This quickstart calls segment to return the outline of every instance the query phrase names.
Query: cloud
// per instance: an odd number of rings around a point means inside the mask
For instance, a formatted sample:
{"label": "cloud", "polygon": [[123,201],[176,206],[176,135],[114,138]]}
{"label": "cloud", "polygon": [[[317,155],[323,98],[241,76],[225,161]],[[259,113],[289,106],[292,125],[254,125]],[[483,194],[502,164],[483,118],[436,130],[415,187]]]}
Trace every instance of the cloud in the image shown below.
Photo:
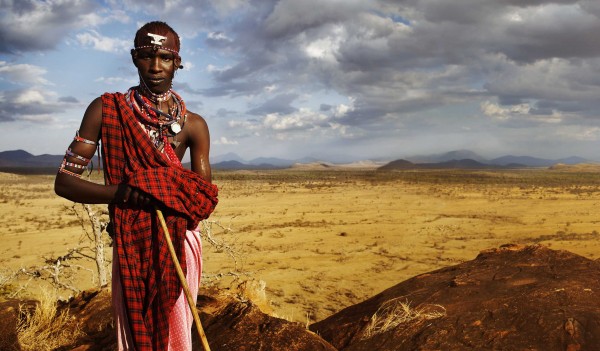
{"label": "cloud", "polygon": [[[344,22],[353,19],[355,13],[360,13],[369,10],[367,2],[359,0],[332,0],[328,1],[310,0],[301,1],[289,0],[281,0],[276,3],[272,11],[266,18],[264,22],[264,31],[269,39],[279,38],[298,35],[298,34],[333,23]],[[314,10],[318,8],[318,12]]]}
{"label": "cloud", "polygon": [[573,126],[569,126],[569,127],[558,130],[556,134],[560,137],[568,140],[587,141],[596,141],[600,140],[600,127],[589,127]]}
{"label": "cloud", "polygon": [[509,106],[501,106],[492,102],[486,101],[481,104],[481,109],[483,114],[499,122],[504,123],[504,126],[513,127],[518,127],[531,126],[544,123],[557,124],[561,123],[567,116],[564,114],[555,110],[541,111],[535,109],[530,105],[526,103]]}
{"label": "cloud", "polygon": [[[303,91],[330,91],[353,98],[353,109],[335,122],[349,127],[398,126],[415,114],[467,104],[475,106],[487,101],[502,106],[529,105],[529,122],[560,121],[582,115],[598,118],[600,85],[600,45],[598,7],[593,1],[561,0],[550,1],[482,0],[413,0],[404,2],[401,6],[391,1],[306,1],[263,1],[245,13],[237,13],[240,17],[234,22],[220,22],[219,32],[210,38],[228,38],[212,48],[229,59],[227,67],[210,70],[214,85],[203,92],[210,96],[247,96],[256,107],[249,110],[250,114],[279,113],[286,115],[301,107],[269,96],[265,87],[277,86],[279,97],[299,95]],[[332,105],[324,99],[320,104]],[[441,120],[445,117],[431,116]]]}
{"label": "cloud", "polygon": [[104,36],[94,30],[89,30],[89,31],[75,35],[77,40],[82,46],[88,46],[96,50],[100,51],[116,53],[123,52],[127,52],[131,47],[131,41],[115,38]]}
{"label": "cloud", "polygon": [[136,77],[129,77],[125,78],[121,76],[117,76],[119,77],[100,77],[96,79],[95,78],[95,82],[100,82],[109,85],[113,86],[116,85],[122,85],[120,84],[125,83],[128,85],[135,85],[138,81]]}
{"label": "cloud", "polygon": [[298,110],[290,104],[299,97],[297,94],[289,93],[291,94],[284,94],[278,95],[267,101],[261,104],[261,106],[248,110],[247,113],[251,115],[261,115],[277,113],[284,114],[290,114]]}
{"label": "cloud", "polygon": [[196,95],[202,94],[200,93],[202,92],[197,89],[192,88],[189,83],[181,82],[174,82],[174,89],[179,92],[183,92]]}
{"label": "cloud", "polygon": [[0,78],[6,79],[8,81],[15,84],[30,85],[53,85],[43,77],[47,72],[43,67],[29,64],[12,64],[4,61],[0,61]]}
{"label": "cloud", "polygon": [[71,103],[75,104],[79,103],[79,100],[76,98],[72,96],[64,96],[66,97],[61,97],[57,100],[60,102]]}
{"label": "cloud", "polygon": [[0,122],[29,121],[47,122],[48,123],[56,121],[55,115],[66,111],[71,105],[54,101],[56,96],[52,93],[38,89],[21,89],[23,90],[0,91]]}
{"label": "cloud", "polygon": [[[305,107],[294,109],[288,113],[276,112],[267,113],[256,119],[238,120],[230,120],[228,124],[229,131],[241,133],[252,132],[252,135],[260,135],[262,139],[285,140],[300,140],[315,139],[318,137],[341,137],[348,138],[357,135],[348,127],[338,122],[340,119],[353,108],[350,106],[342,104],[336,106],[332,106],[326,111],[322,111],[318,112]],[[285,97],[286,100],[291,97]]]}
{"label": "cloud", "polygon": [[213,144],[218,145],[238,145],[238,142],[234,140],[229,140],[225,137],[223,136],[213,142]]}
{"label": "cloud", "polygon": [[53,49],[70,32],[85,25],[85,20],[89,19],[88,15],[94,12],[96,5],[93,1],[79,0],[51,0],[47,1],[31,0],[21,0],[17,1],[3,1],[0,10],[0,53],[13,53]]}

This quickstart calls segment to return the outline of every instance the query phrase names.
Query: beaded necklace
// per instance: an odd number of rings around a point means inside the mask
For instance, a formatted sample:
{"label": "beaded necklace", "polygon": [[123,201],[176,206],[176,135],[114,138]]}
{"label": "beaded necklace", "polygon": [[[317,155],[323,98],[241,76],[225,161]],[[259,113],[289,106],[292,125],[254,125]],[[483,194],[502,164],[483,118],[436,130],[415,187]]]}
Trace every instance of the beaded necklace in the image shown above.
{"label": "beaded necklace", "polygon": [[[145,126],[152,141],[159,151],[165,150],[171,160],[175,155],[173,149],[167,140],[167,136],[175,137],[182,129],[180,122],[184,123],[186,118],[186,107],[182,98],[175,92],[171,89],[160,96],[166,96],[173,97],[174,105],[167,114],[161,110],[154,107],[151,102],[160,104],[162,99],[156,102],[150,97],[146,96],[146,91],[140,86],[132,88],[125,94],[126,100],[134,112],[141,124]],[[161,115],[166,120],[160,120]]]}

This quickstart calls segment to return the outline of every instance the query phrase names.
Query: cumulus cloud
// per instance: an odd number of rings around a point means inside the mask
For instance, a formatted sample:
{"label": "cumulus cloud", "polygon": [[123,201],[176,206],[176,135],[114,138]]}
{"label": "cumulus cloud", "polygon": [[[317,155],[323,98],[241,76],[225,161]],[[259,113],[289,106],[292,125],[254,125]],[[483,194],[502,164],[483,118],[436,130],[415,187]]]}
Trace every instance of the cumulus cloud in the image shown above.
{"label": "cumulus cloud", "polygon": [[263,103],[259,106],[255,108],[250,109],[247,113],[251,115],[262,115],[276,113],[286,114],[290,114],[298,110],[290,104],[299,97],[297,94],[289,93],[291,94],[284,94],[278,95],[270,99]]}
{"label": "cumulus cloud", "polygon": [[38,89],[20,89],[22,90],[0,91],[0,122],[9,122],[27,120],[25,121],[51,122],[56,120],[55,114],[66,111],[70,106],[70,102],[63,101],[57,103],[55,94],[53,93]]}
{"label": "cumulus cloud", "polygon": [[339,119],[353,108],[350,106],[342,104],[335,106],[331,106],[325,110],[315,111],[313,109],[305,107],[294,109],[288,113],[283,113],[281,108],[276,112],[264,113],[257,118],[242,120],[230,120],[228,125],[231,130],[241,133],[250,131],[255,135],[260,135],[264,138],[270,138],[274,140],[298,140],[313,139],[317,136],[336,137],[340,137],[347,138],[355,135],[349,127],[339,123]]}
{"label": "cumulus cloud", "polygon": [[14,64],[3,61],[0,61],[0,78],[4,79],[12,83],[17,84],[46,85],[53,85],[43,77],[48,72],[42,67],[29,64]]}
{"label": "cumulus cloud", "polygon": [[548,123],[553,124],[561,123],[565,118],[570,117],[566,114],[555,110],[544,111],[546,110],[535,110],[531,105],[526,103],[507,106],[503,106],[487,101],[486,101],[481,104],[481,110],[485,116],[487,116],[498,122],[503,123],[504,126],[516,128]]}
{"label": "cumulus cloud", "polygon": [[124,52],[128,51],[131,47],[131,40],[126,40],[104,36],[94,30],[91,30],[86,32],[75,35],[78,41],[82,46],[88,46],[94,49],[100,51],[117,53],[115,52]]}
{"label": "cumulus cloud", "polygon": [[216,145],[236,145],[240,144],[238,142],[234,140],[230,140],[223,136],[213,142]]}
{"label": "cumulus cloud", "polygon": [[47,1],[31,0],[20,0],[18,1],[3,1],[0,10],[0,31],[1,35],[0,46],[0,53],[10,53],[52,49],[70,32],[85,25],[88,14],[93,13],[97,5],[93,2],[84,0],[51,0]]}
{"label": "cumulus cloud", "polygon": [[100,77],[94,80],[97,82],[100,82],[111,86],[118,85],[125,83],[130,85],[134,85],[138,82],[137,79],[129,77],[127,78],[121,76],[118,76],[114,77]]}

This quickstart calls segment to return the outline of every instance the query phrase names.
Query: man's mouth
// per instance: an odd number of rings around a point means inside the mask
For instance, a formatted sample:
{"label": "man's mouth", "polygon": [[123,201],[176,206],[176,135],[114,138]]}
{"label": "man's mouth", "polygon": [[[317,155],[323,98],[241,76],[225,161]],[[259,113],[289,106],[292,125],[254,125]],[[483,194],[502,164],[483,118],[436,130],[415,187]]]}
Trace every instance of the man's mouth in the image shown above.
{"label": "man's mouth", "polygon": [[157,85],[163,82],[164,80],[164,78],[147,78],[147,82],[153,84],[153,85]]}

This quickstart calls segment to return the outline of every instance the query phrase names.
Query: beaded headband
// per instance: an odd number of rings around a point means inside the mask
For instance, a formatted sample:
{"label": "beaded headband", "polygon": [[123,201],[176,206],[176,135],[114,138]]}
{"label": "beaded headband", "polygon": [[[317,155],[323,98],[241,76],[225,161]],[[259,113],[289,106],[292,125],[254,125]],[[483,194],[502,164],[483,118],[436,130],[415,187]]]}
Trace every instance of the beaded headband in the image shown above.
{"label": "beaded headband", "polygon": [[152,45],[146,45],[136,46],[134,49],[136,50],[145,48],[149,48],[158,49],[158,48],[169,51],[173,53],[178,57],[180,57],[179,52],[175,49],[167,47],[163,45],[167,43],[167,37],[165,36],[160,35],[152,33],[147,33],[147,35],[150,39],[150,44]]}

